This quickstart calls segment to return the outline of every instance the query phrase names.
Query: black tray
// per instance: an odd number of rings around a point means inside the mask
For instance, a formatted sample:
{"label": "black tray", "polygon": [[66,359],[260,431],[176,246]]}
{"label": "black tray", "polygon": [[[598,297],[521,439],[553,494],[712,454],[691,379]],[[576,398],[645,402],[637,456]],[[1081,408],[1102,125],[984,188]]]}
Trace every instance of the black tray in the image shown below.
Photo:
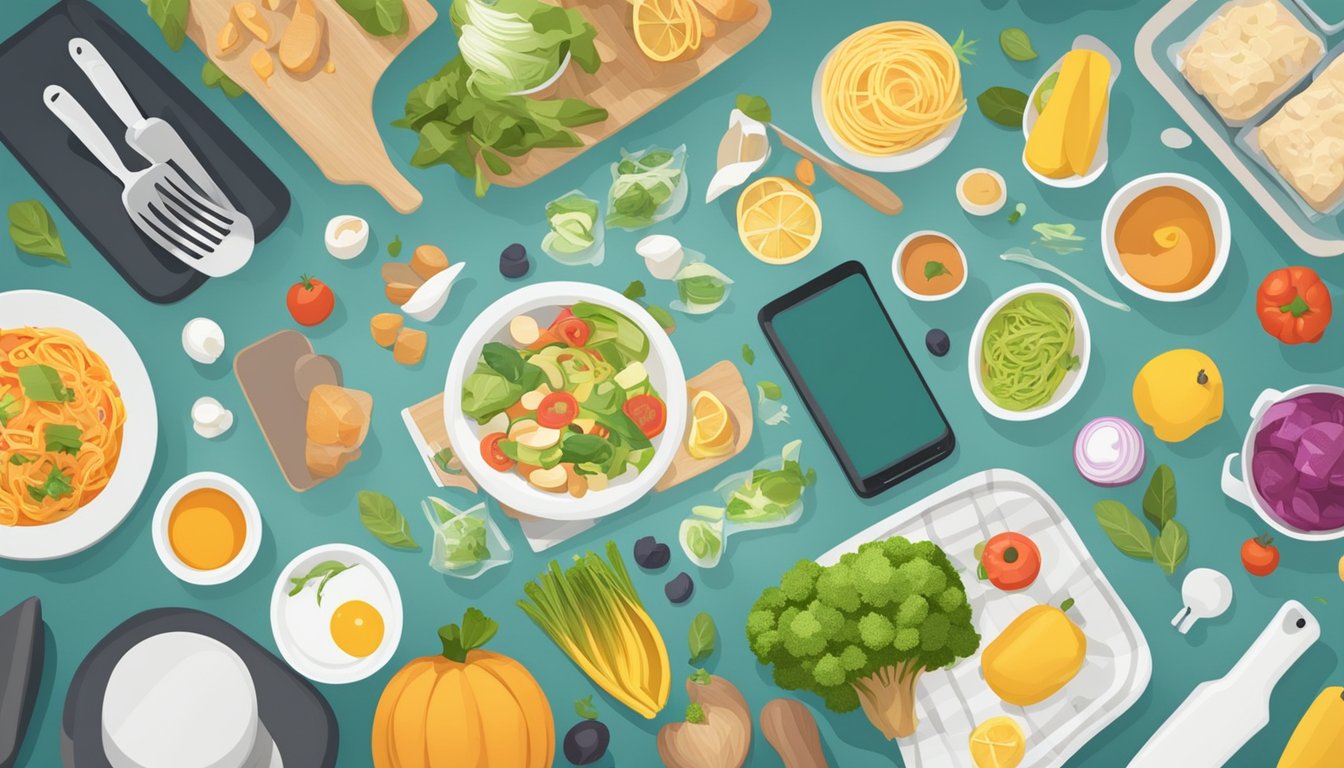
{"label": "black tray", "polygon": [[84,107],[117,147],[124,162],[135,171],[149,164],[122,140],[126,129],[71,58],[66,45],[73,36],[86,38],[100,51],[147,117],[158,116],[173,125],[233,203],[252,220],[258,243],[277,228],[289,209],[291,197],[281,181],[194,94],[105,14],[85,0],[62,0],[0,46],[0,139],[88,239],[139,294],[156,303],[170,303],[186,297],[208,279],[143,237],[121,207],[122,184],[102,167],[42,103],[42,92],[48,84],[60,84]]}

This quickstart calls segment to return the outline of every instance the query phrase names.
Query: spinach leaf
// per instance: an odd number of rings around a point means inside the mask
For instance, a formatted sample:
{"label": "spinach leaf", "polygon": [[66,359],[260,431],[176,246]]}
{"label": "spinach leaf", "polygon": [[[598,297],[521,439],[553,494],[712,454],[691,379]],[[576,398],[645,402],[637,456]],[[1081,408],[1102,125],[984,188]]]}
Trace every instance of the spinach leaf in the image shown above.
{"label": "spinach leaf", "polygon": [[770,106],[763,97],[745,94],[739,94],[736,98],[735,107],[750,119],[765,123],[772,122],[772,112]]}
{"label": "spinach leaf", "polygon": [[743,360],[749,365],[754,365],[755,354],[751,347],[744,343],[742,346],[741,353]]}
{"label": "spinach leaf", "polygon": [[1150,560],[1154,558],[1154,545],[1152,536],[1141,520],[1120,502],[1109,500],[1104,500],[1096,503],[1094,510],[1099,523],[1113,544],[1121,553],[1137,559]]}
{"label": "spinach leaf", "polygon": [[19,251],[67,265],[69,261],[53,219],[43,204],[36,200],[24,200],[12,204],[8,210],[9,234]]}
{"label": "spinach leaf", "polygon": [[0,426],[6,426],[10,420],[18,415],[21,410],[17,400],[12,393],[5,393],[0,399]]}
{"label": "spinach leaf", "polygon": [[1028,96],[1023,91],[1007,87],[991,87],[977,96],[977,103],[983,115],[994,122],[1009,128],[1021,128]]}
{"label": "spinach leaf", "polygon": [[709,613],[701,612],[695,616],[691,623],[688,635],[688,643],[691,656],[688,663],[696,665],[708,658],[716,649],[717,635],[715,623]]}
{"label": "spinach leaf", "polygon": [[227,75],[211,60],[207,59],[202,69],[201,78],[204,85],[210,88],[220,88],[229,99],[236,98],[244,93],[243,89]]}
{"label": "spinach leaf", "polygon": [[1037,53],[1033,48],[1029,37],[1025,31],[1019,28],[1008,28],[1001,32],[999,38],[1000,46],[1007,57],[1015,61],[1024,62],[1037,58]]}
{"label": "spinach leaf", "polygon": [[609,441],[597,435],[571,433],[566,436],[561,444],[562,450],[561,462],[579,464],[587,463],[601,465],[611,458],[613,451],[613,447]]}
{"label": "spinach leaf", "polygon": [[1167,575],[1172,575],[1186,558],[1189,546],[1189,536],[1185,528],[1178,522],[1173,519],[1167,522],[1162,528],[1156,543],[1153,559]]}
{"label": "spinach leaf", "polygon": [[27,486],[30,496],[39,503],[47,499],[59,499],[64,498],[72,494],[74,490],[71,477],[65,474],[57,467],[53,465],[48,476],[42,486]]}
{"label": "spinach leaf", "polygon": [[625,297],[634,301],[644,297],[646,294],[646,288],[644,283],[640,280],[635,280],[630,283],[622,293]]}
{"label": "spinach leaf", "polygon": [[510,382],[517,382],[522,378],[524,361],[517,350],[500,342],[488,342],[482,348],[482,360],[493,370],[497,372]]}
{"label": "spinach leaf", "polygon": [[380,493],[365,490],[358,493],[358,503],[361,522],[367,530],[385,544],[391,547],[401,549],[416,549],[420,547],[411,535],[408,522],[389,497]]}
{"label": "spinach leaf", "polygon": [[54,424],[47,424],[44,430],[45,449],[49,452],[62,453],[73,456],[77,455],[82,445],[82,431],[80,427],[72,425]]}
{"label": "spinach leaf", "polygon": [[482,362],[473,373],[468,376],[463,385],[462,402],[463,413],[482,424],[507,408],[519,399],[524,391],[521,386],[514,384]]}
{"label": "spinach leaf", "polygon": [[25,395],[29,400],[41,402],[70,402],[74,400],[75,394],[73,390],[64,386],[57,371],[49,366],[41,364],[19,366],[17,370],[19,381]]}
{"label": "spinach leaf", "polygon": [[408,18],[402,0],[337,0],[338,4],[368,33],[375,36],[403,35],[408,27]]}
{"label": "spinach leaf", "polygon": [[147,11],[150,17],[159,28],[170,49],[174,51],[180,50],[185,39],[186,33],[186,25],[190,10],[190,0],[146,0]]}
{"label": "spinach leaf", "polygon": [[1157,468],[1143,497],[1142,506],[1145,517],[1160,531],[1165,532],[1166,525],[1176,516],[1177,504],[1177,494],[1174,474],[1168,465],[1163,464]]}
{"label": "spinach leaf", "polygon": [[574,708],[577,715],[581,718],[588,720],[594,720],[598,718],[598,712],[592,701],[592,695],[575,701]]}

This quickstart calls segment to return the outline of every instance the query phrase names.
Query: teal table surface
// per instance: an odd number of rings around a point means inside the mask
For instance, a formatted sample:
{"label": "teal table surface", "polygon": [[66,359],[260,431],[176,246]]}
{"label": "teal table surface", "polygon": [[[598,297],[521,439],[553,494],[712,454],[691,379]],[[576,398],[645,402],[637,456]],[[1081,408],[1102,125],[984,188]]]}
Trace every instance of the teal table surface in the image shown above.
{"label": "teal table surface", "polygon": [[[240,274],[210,282],[178,305],[156,306],[141,300],[53,206],[72,263],[68,269],[20,254],[0,243],[0,287],[58,291],[90,303],[117,321],[140,351],[155,386],[161,423],[158,453],[146,491],[125,524],[89,552],[49,563],[0,562],[0,608],[37,594],[49,625],[47,666],[21,766],[58,765],[59,721],[69,679],[92,644],[129,615],[157,606],[187,606],[218,614],[274,651],[268,600],[280,570],[296,553],[325,542],[348,542],[373,550],[394,573],[404,601],[406,629],[390,665],[359,684],[318,686],[340,718],[340,766],[369,764],[369,727],[380,692],[395,670],[413,657],[437,652],[436,629],[477,605],[501,623],[492,649],[515,657],[535,673],[551,701],[560,735],[575,721],[570,702],[592,693],[613,739],[606,765],[654,765],[655,733],[685,708],[685,693],[678,681],[662,717],[646,721],[598,691],[515,606],[523,586],[551,560],[616,541],[628,556],[635,538],[651,534],[673,546],[673,562],[661,573],[634,572],[634,580],[668,644],[676,679],[693,670],[685,663],[687,627],[697,611],[712,613],[721,631],[720,648],[706,665],[739,686],[754,710],[782,694],[747,648],[743,628],[748,606],[796,559],[814,557],[868,525],[971,473],[998,466],[1023,472],[1057,500],[1143,629],[1153,656],[1152,680],[1138,701],[1075,756],[1069,766],[1123,766],[1198,682],[1224,675],[1285,599],[1299,599],[1321,620],[1323,636],[1290,670],[1269,701],[1271,720],[1228,765],[1258,767],[1273,764],[1302,712],[1323,686],[1343,683],[1344,589],[1335,569],[1344,545],[1279,539],[1283,564],[1269,578],[1250,577],[1239,563],[1240,544],[1266,526],[1219,491],[1221,461],[1242,446],[1253,400],[1264,389],[1344,381],[1344,327],[1337,321],[1317,346],[1285,347],[1261,331],[1253,309],[1255,288],[1268,270],[1305,263],[1320,271],[1340,301],[1344,260],[1316,260],[1298,251],[1200,143],[1179,152],[1163,147],[1158,134],[1180,121],[1134,67],[1132,40],[1161,3],[1114,0],[774,1],[774,19],[759,39],[715,71],[600,146],[526,189],[495,189],[482,201],[447,168],[411,169],[414,135],[392,127],[408,90],[446,62],[456,49],[445,0],[435,0],[442,16],[385,72],[373,110],[392,159],[425,194],[421,210],[400,216],[369,188],[333,185],[257,104],[201,85],[202,54],[190,44],[173,53],[135,0],[96,1],[204,100],[289,185],[294,208]],[[959,444],[951,458],[874,500],[856,498],[793,389],[784,387],[792,423],[757,427],[746,451],[718,470],[645,500],[548,553],[531,554],[516,524],[501,519],[516,559],[475,581],[449,580],[428,568],[427,554],[388,550],[361,527],[354,498],[361,488],[386,492],[409,516],[422,543],[431,539],[417,512],[420,499],[434,493],[464,504],[471,496],[434,487],[402,424],[399,410],[439,391],[458,336],[477,312],[523,282],[582,279],[620,290],[632,279],[644,278],[654,302],[669,303],[673,286],[651,280],[632,246],[648,232],[674,233],[736,280],[729,303],[708,316],[679,316],[673,339],[688,372],[725,359],[737,361],[748,381],[787,382],[755,319],[766,301],[845,260],[862,260],[953,425]],[[960,30],[979,42],[974,65],[962,67],[970,107],[951,149],[919,170],[883,177],[907,203],[899,217],[880,215],[823,177],[814,190],[826,224],[820,248],[794,266],[770,266],[751,258],[737,241],[732,193],[707,206],[701,201],[735,94],[748,91],[768,98],[778,124],[820,147],[808,94],[818,61],[841,38],[862,26],[897,17],[922,21],[952,40]],[[293,323],[284,306],[285,291],[304,272],[328,281],[339,297],[334,317],[308,333],[319,352],[339,358],[351,386],[374,394],[373,428],[362,458],[339,477],[301,495],[285,486],[226,361],[202,369],[183,355],[179,335],[186,320],[203,315],[222,323],[232,352]],[[1076,222],[1086,250],[1054,259],[1087,283],[1134,306],[1127,315],[1082,297],[1095,339],[1091,369],[1077,398],[1055,415],[1030,423],[997,422],[977,405],[967,381],[966,346],[977,317],[995,297],[1018,285],[1051,277],[996,259],[1003,247],[1029,244],[1035,222]],[[1226,380],[1226,415],[1185,443],[1162,444],[1144,427],[1150,468],[1165,462],[1175,470],[1190,556],[1174,577],[1117,552],[1095,522],[1093,503],[1112,496],[1136,508],[1146,480],[1113,492],[1091,486],[1071,466],[1073,436],[1086,421],[1108,413],[1136,420],[1129,389],[1139,366],[1157,353],[1189,345],[1212,355]],[[1190,303],[1157,304],[1130,294],[1109,276],[1098,247],[1100,215],[1113,191],[1134,177],[1158,171],[1186,172],[1211,184],[1229,205],[1233,236],[1230,264],[1210,293]],[[1042,72],[1082,32],[1098,36],[1118,52],[1124,64],[1112,97],[1109,168],[1081,191],[1036,184],[1021,166],[1022,136],[985,120],[972,99],[995,84],[1028,90]],[[540,254],[545,202],[575,187],[604,200],[617,150],[683,144],[688,145],[692,200],[681,215],[644,233],[608,232],[605,264],[566,268]],[[240,480],[260,503],[266,532],[258,559],[239,579],[222,587],[192,587],[169,575],[154,553],[149,526],[157,499],[178,477],[199,470],[219,470]],[[678,523],[726,474],[748,468],[796,437],[819,476],[802,520],[793,527],[733,538],[725,563],[710,572],[692,567],[675,545]],[[398,235],[405,244],[436,243],[467,266],[443,313],[429,325],[430,346],[423,364],[405,369],[369,339],[368,319],[388,308],[378,273],[388,242]],[[950,301],[913,305],[890,280],[890,254],[906,233],[927,227],[955,235],[969,256],[970,283]],[[807,694],[834,766],[900,764],[899,752],[856,712],[838,716]],[[1229,575],[1236,594],[1229,612],[1180,636],[1168,623],[1181,604],[1180,578],[1192,567],[1212,567]],[[978,220],[961,212],[952,190],[957,176],[975,165],[998,169],[1028,213],[1014,226],[1001,214]],[[327,219],[346,212],[368,218],[375,236],[366,254],[349,263],[331,259],[321,243]],[[238,416],[234,430],[209,442],[193,433],[188,408],[203,394],[217,397]],[[12,156],[0,152],[0,203],[45,196]],[[515,240],[526,244],[537,267],[524,281],[505,281],[496,269],[499,250]],[[1006,27],[1025,28],[1042,57],[1026,64],[1007,61],[996,41]],[[47,7],[46,0],[8,0],[0,17],[0,37],[7,37]],[[669,605],[661,586],[683,568],[695,577],[698,589],[687,605]],[[932,326],[949,332],[953,351],[941,359],[926,354],[921,339]],[[796,157],[777,145],[765,171],[790,175]],[[757,730],[748,765],[780,764]],[[752,367],[738,357],[744,342],[757,352]]]}

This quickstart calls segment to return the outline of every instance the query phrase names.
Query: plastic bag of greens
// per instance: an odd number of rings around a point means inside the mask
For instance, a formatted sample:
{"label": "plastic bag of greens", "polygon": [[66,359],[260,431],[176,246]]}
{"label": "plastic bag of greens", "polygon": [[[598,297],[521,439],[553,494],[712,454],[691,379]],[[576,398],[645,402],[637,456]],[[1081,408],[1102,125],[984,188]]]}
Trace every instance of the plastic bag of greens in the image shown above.
{"label": "plastic bag of greens", "polygon": [[595,266],[603,262],[605,251],[604,241],[605,228],[599,214],[598,202],[585,196],[576,189],[546,204],[545,214],[551,231],[542,240],[542,250],[555,261],[568,266],[589,264]]}
{"label": "plastic bag of greens", "polygon": [[677,287],[679,299],[670,304],[672,309],[689,314],[706,314],[715,310],[727,300],[733,280],[716,268],[704,262],[693,262],[682,267],[673,279]]}
{"label": "plastic bag of greens", "polygon": [[429,565],[436,571],[457,578],[474,579],[492,568],[509,563],[513,558],[512,550],[483,503],[479,503],[463,512],[440,498],[430,497],[422,501],[422,508],[434,532],[434,541]]}
{"label": "plastic bag of greens", "polygon": [[622,159],[612,165],[612,185],[610,190],[606,220],[607,226],[629,230],[641,229],[676,215],[684,208],[688,195],[688,181],[684,171],[686,147],[682,145],[674,150],[651,148],[635,153],[622,153]]}

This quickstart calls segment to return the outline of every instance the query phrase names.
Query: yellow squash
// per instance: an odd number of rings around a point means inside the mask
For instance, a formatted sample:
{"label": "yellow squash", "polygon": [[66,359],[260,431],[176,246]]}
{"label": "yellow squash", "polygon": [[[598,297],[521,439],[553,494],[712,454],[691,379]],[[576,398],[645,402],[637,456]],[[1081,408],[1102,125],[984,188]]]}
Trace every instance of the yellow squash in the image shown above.
{"label": "yellow squash", "polygon": [[1298,723],[1278,763],[1278,768],[1334,768],[1344,763],[1344,687],[1334,686],[1323,689]]}
{"label": "yellow squash", "polygon": [[1057,83],[1029,136],[1026,145],[1025,160],[1032,169],[1044,176],[1057,179],[1086,175],[1091,167],[1105,127],[1109,96],[1110,62],[1102,54],[1086,49],[1075,49],[1064,55],[1060,68]]}
{"label": "yellow squash", "polygon": [[986,683],[1006,703],[1019,706],[1036,704],[1054,694],[1076,676],[1084,661],[1087,643],[1084,634],[1061,609],[1051,605],[1037,605],[1023,612],[986,647],[981,656],[982,671]]}

